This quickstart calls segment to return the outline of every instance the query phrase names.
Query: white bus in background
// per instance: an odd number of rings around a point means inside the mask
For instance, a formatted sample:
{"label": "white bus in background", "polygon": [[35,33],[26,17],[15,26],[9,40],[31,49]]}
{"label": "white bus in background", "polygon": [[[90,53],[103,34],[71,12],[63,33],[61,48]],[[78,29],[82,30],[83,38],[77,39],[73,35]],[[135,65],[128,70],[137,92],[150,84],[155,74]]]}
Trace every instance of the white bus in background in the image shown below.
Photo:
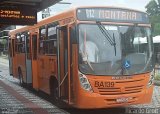
{"label": "white bus in background", "polygon": [[[134,41],[134,44],[142,43],[140,44],[144,43],[147,43],[147,38],[145,37],[136,37]],[[160,35],[158,36],[153,37],[153,43],[155,44],[156,43],[160,43]]]}
{"label": "white bus in background", "polygon": [[160,35],[158,36],[153,37],[154,49],[155,54],[156,58],[156,63],[157,61],[160,65]]}
{"label": "white bus in background", "polygon": [[160,43],[160,35],[158,36],[153,37],[153,43]]}
{"label": "white bus in background", "polygon": [[[160,35],[158,36],[153,37],[154,48],[155,58],[156,59],[155,62],[160,64]],[[134,46],[138,49],[137,50],[141,51],[139,52],[146,53],[142,51],[144,50],[138,50],[140,49],[146,48],[147,38],[148,37],[136,37],[134,40],[134,44],[133,42]],[[143,48],[139,48],[139,46],[143,46]]]}

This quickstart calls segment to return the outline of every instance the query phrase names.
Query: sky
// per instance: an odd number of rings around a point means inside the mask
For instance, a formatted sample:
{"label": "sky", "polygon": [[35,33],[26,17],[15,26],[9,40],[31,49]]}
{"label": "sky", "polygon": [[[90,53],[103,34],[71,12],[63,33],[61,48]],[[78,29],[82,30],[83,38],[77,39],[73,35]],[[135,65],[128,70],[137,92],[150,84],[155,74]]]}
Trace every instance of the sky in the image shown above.
{"label": "sky", "polygon": [[[90,6],[88,5],[96,6],[100,5],[101,6],[115,6],[129,8],[138,10],[142,11],[146,11],[145,7],[149,2],[151,0],[63,0],[60,2],[70,3],[72,4],[58,4],[54,5],[51,7],[50,8],[50,14],[53,15],[54,15],[64,10],[68,9],[72,7],[79,6]],[[42,13],[38,13],[38,20],[39,22],[42,18],[41,17]]]}

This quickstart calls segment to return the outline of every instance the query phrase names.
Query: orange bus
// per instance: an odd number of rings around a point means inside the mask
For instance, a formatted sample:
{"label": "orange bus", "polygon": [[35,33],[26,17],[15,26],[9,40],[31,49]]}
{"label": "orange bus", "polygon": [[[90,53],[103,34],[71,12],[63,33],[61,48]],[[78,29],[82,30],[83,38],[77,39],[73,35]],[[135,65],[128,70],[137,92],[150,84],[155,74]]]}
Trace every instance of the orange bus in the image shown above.
{"label": "orange bus", "polygon": [[87,109],[92,108],[102,108],[124,106],[128,105],[150,103],[152,98],[153,88],[153,73],[154,69],[153,52],[153,42],[151,36],[150,24],[146,13],[132,9],[113,7],[93,7],[78,7],[61,13],[43,20],[32,26],[27,26],[10,32],[9,49],[10,72],[14,77],[19,79],[21,84],[30,84],[35,90],[44,92],[50,95],[55,99],[61,100],[74,107]]}

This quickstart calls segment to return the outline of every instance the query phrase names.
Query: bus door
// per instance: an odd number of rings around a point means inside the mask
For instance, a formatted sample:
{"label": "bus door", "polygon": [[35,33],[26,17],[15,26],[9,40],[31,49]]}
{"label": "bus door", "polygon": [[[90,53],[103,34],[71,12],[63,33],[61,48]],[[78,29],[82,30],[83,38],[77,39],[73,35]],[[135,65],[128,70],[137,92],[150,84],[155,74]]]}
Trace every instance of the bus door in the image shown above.
{"label": "bus door", "polygon": [[13,60],[15,56],[15,39],[9,39],[9,43],[8,41],[9,45],[9,67],[10,75],[13,75],[13,68],[14,70],[13,66],[14,68],[13,63],[14,61]]}
{"label": "bus door", "polygon": [[26,79],[26,83],[30,84],[31,82],[32,84],[32,69],[31,56],[31,44],[30,35],[27,34],[25,40],[26,40],[25,43],[26,48],[25,46],[26,52],[25,50],[26,54],[26,77],[27,75]]}
{"label": "bus door", "polygon": [[40,27],[40,31],[39,46],[38,66],[39,72],[39,86],[40,90],[46,93],[50,94],[55,93],[51,90],[55,89],[54,86],[55,83],[53,81],[55,78],[57,74],[57,38],[56,29],[57,23],[52,23],[45,26]]}
{"label": "bus door", "polygon": [[37,70],[38,72],[37,65],[37,56],[38,44],[37,46],[38,38],[38,34],[36,33],[32,34],[31,35],[31,51],[32,55],[31,53],[31,58],[32,62],[31,60],[32,68],[31,67],[32,72],[32,85],[34,89],[38,90],[39,83],[38,76]]}
{"label": "bus door", "polygon": [[69,36],[68,33],[68,26],[64,26],[59,29],[59,37],[58,35],[59,39],[59,44],[58,63],[59,66],[57,67],[59,68],[58,70],[59,78],[58,76],[59,88],[59,97],[63,100],[69,103],[70,105],[70,54],[69,47],[70,49],[70,44],[69,40],[70,40],[68,36]]}

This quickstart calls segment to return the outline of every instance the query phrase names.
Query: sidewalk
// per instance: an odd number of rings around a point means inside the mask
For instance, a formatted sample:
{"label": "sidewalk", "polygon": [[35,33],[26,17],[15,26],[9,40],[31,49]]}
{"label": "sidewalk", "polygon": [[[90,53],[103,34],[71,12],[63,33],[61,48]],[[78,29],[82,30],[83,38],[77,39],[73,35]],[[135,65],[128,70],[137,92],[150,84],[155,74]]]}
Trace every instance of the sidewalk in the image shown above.
{"label": "sidewalk", "polygon": [[0,64],[4,64],[9,66],[9,63],[8,56],[6,56],[2,55],[1,57],[0,55]]}

